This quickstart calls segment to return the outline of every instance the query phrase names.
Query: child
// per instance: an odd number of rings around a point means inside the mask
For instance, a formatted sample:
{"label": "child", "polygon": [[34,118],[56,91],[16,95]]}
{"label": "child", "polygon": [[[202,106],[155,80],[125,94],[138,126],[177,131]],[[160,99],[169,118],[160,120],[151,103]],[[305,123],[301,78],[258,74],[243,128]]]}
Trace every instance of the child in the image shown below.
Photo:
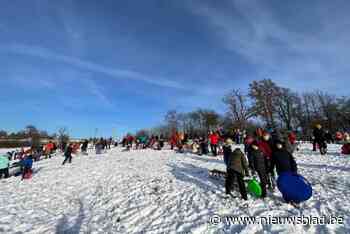
{"label": "child", "polygon": [[32,173],[33,157],[31,154],[25,158],[21,163],[22,167],[22,180],[26,178],[30,178]]}
{"label": "child", "polygon": [[268,186],[270,190],[274,190],[275,184],[275,177],[274,168],[272,165],[272,151],[273,147],[272,146],[271,135],[268,133],[264,133],[262,137],[261,141],[258,142],[259,146],[259,148],[265,158],[265,164],[268,181]]}
{"label": "child", "polygon": [[228,157],[227,173],[227,177],[225,182],[226,194],[231,194],[231,191],[232,185],[236,177],[239,187],[240,193],[242,197],[242,199],[247,200],[248,200],[247,193],[243,178],[245,174],[246,175],[249,176],[248,166],[247,165],[247,161],[242,151],[238,148],[236,148],[231,154],[229,158]]}
{"label": "child", "polygon": [[266,165],[266,159],[259,147],[259,143],[256,141],[254,141],[249,148],[249,152],[252,162],[252,166],[255,171],[256,171],[258,175],[260,180],[260,184],[262,191],[262,198],[265,198],[267,193],[266,189],[268,182],[268,175]]}

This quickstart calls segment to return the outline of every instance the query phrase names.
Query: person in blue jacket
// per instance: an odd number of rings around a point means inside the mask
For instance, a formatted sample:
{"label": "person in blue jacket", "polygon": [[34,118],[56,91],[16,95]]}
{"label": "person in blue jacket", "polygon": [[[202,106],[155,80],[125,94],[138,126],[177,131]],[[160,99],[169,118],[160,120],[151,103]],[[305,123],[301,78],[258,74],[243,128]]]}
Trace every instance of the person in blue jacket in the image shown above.
{"label": "person in blue jacket", "polygon": [[22,180],[24,179],[26,174],[29,173],[33,172],[32,171],[33,160],[33,156],[31,155],[28,156],[21,161],[22,171]]}
{"label": "person in blue jacket", "polygon": [[272,161],[273,167],[276,167],[277,173],[279,175],[280,175],[287,172],[292,173],[297,173],[297,165],[295,160],[293,156],[285,147],[284,142],[280,140],[276,140],[275,143],[275,149],[272,155]]}
{"label": "person in blue jacket", "polygon": [[9,176],[9,157],[6,155],[0,155],[0,179],[4,176],[6,178],[10,177]]}

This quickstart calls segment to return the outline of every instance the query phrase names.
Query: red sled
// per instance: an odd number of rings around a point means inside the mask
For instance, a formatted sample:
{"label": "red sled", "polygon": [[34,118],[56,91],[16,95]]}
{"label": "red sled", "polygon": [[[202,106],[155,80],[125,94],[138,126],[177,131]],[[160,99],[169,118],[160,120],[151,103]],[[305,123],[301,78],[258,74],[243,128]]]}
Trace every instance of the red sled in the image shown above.
{"label": "red sled", "polygon": [[23,179],[31,179],[32,177],[32,172],[33,174],[32,170],[30,170],[24,174]]}
{"label": "red sled", "polygon": [[344,144],[342,147],[342,154],[349,155],[350,153],[350,143],[346,143],[348,144]]}

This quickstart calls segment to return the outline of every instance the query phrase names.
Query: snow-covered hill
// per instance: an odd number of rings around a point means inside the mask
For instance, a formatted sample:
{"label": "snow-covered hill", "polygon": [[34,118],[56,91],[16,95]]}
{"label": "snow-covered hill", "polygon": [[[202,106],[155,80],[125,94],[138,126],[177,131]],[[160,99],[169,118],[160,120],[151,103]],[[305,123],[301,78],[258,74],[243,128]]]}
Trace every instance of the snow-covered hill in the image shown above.
{"label": "snow-covered hill", "polygon": [[[169,151],[158,151],[148,150],[124,152],[118,147],[103,155],[78,156],[73,158],[73,164],[61,166],[64,157],[58,156],[50,160],[44,160],[34,164],[34,177],[30,180],[23,181],[15,177],[0,181],[0,233],[166,233],[188,232],[193,233],[233,233],[237,232],[248,233],[262,233],[263,231],[277,233],[350,233],[350,159],[338,154],[340,146],[330,145],[329,155],[321,156],[310,151],[311,145],[304,145],[296,155],[300,173],[310,181],[314,189],[314,196],[298,209],[283,203],[280,194],[277,190],[263,201],[251,197],[245,205],[240,198],[224,199],[224,180],[208,178],[208,169],[225,169],[222,160],[211,157],[179,154]],[[323,226],[309,225],[224,225],[211,226],[208,221],[214,214],[242,216],[315,216],[330,215],[344,217],[345,225],[327,225]]]}

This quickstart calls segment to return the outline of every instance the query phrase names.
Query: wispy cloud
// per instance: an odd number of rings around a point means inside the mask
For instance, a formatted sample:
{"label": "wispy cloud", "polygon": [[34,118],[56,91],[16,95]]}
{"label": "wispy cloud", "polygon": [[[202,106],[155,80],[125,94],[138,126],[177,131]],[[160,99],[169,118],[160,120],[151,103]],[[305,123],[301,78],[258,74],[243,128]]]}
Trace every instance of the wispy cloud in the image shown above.
{"label": "wispy cloud", "polygon": [[32,56],[48,60],[52,60],[64,63],[89,71],[103,74],[119,79],[128,79],[132,80],[141,81],[150,84],[168,88],[185,89],[185,87],[179,83],[175,81],[157,77],[153,77],[134,71],[108,67],[100,65],[99,64],[73,57],[59,54],[52,51],[48,49],[41,47],[14,44],[14,45],[0,47],[1,50],[9,51],[13,53]]}
{"label": "wispy cloud", "polygon": [[95,82],[91,79],[84,79],[83,81],[86,85],[89,92],[97,98],[98,98],[101,103],[105,106],[109,108],[113,108],[114,106],[112,102],[105,94],[105,92],[102,87],[101,87]]}
{"label": "wispy cloud", "polygon": [[[330,12],[322,4],[313,8],[315,15],[308,15],[308,17],[316,17],[321,26],[317,33],[305,31],[303,33],[292,30],[282,24],[280,18],[276,17],[272,9],[262,1],[254,0],[250,1],[240,0],[229,1],[229,7],[214,7],[204,1],[197,1],[191,2],[189,9],[196,15],[203,18],[207,23],[213,34],[217,40],[217,45],[223,45],[226,49],[239,54],[256,67],[261,78],[269,77],[280,81],[286,85],[291,85],[303,87],[309,87],[314,83],[317,87],[338,89],[334,83],[334,79],[346,81],[350,70],[347,63],[350,58],[350,50],[346,41],[350,34],[347,29],[349,17],[346,17],[347,11],[341,9],[342,5],[335,7],[337,12]],[[321,17],[327,14],[327,18]],[[313,12],[306,12],[310,14]]]}

